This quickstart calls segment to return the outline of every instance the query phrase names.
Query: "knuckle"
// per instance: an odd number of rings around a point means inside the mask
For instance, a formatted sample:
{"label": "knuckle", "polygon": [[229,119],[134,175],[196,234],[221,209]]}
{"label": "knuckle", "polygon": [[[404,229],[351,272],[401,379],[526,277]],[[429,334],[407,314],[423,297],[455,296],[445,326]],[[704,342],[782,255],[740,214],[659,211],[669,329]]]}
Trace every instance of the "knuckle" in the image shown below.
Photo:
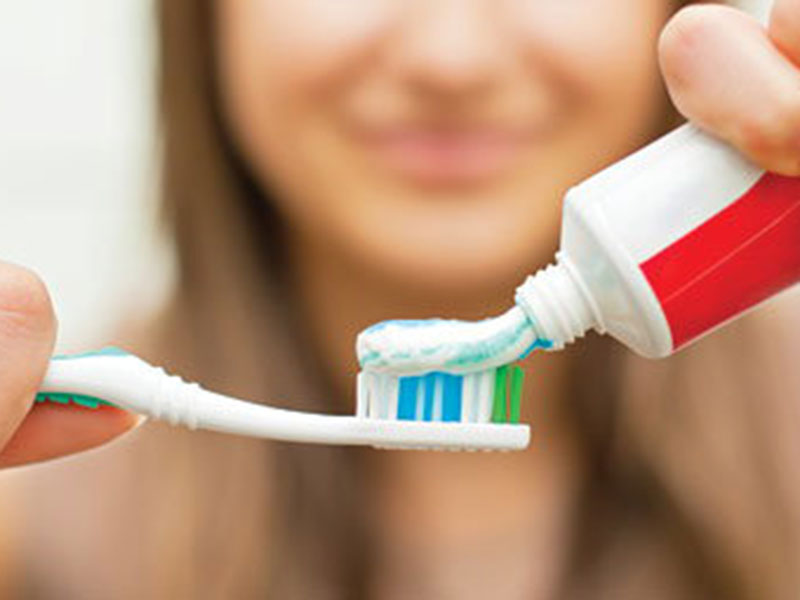
{"label": "knuckle", "polygon": [[800,102],[779,102],[772,111],[754,111],[740,119],[738,126],[738,135],[741,148],[768,169],[786,175],[797,175],[800,168]]}
{"label": "knuckle", "polygon": [[774,123],[775,118],[759,111],[755,111],[741,118],[738,129],[741,142],[745,150],[756,156],[771,155],[779,145],[779,141]]}

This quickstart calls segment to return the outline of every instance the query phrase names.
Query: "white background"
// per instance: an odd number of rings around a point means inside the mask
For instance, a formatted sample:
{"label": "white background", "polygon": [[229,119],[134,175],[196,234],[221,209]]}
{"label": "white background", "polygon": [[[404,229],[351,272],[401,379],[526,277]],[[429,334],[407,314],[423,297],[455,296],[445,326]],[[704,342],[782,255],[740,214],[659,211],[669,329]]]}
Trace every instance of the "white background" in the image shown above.
{"label": "white background", "polygon": [[165,259],[153,240],[157,166],[154,138],[154,52],[151,2],[140,0],[0,0],[0,258],[33,267],[45,280],[51,291],[60,320],[59,350],[72,350],[103,343],[117,321],[144,304],[155,302],[165,284]]}

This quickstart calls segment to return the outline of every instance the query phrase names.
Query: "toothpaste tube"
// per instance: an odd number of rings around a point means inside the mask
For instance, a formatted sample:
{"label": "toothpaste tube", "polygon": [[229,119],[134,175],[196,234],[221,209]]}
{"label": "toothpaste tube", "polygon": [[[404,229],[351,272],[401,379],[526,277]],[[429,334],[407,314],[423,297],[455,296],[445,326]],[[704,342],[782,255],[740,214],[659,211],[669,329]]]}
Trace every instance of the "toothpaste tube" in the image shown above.
{"label": "toothpaste tube", "polygon": [[687,124],[570,190],[565,199],[560,250],[554,264],[529,277],[517,291],[516,302],[536,328],[538,337],[552,341],[552,348],[559,349],[591,329],[608,333],[642,355],[655,358],[668,355],[770,297],[800,281],[800,179],[763,172],[730,147]]}

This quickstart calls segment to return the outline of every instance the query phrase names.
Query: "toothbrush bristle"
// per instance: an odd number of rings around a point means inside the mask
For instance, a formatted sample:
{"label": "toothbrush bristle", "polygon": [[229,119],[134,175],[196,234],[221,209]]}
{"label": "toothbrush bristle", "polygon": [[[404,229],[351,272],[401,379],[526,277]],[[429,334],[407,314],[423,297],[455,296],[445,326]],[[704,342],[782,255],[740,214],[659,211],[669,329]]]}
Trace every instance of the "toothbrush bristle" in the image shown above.
{"label": "toothbrush bristle", "polygon": [[439,372],[416,376],[402,376],[371,372],[362,373],[359,385],[363,387],[361,398],[365,405],[360,408],[361,414],[373,418],[407,421],[515,424],[519,423],[522,387],[524,376],[522,369],[518,365],[506,366],[494,369],[461,375]]}
{"label": "toothbrush bristle", "polygon": [[41,392],[36,394],[35,399],[35,403],[52,403],[64,405],[73,404],[86,408],[95,409],[103,405],[113,406],[112,404],[104,400],[90,396],[79,394],[72,394],[52,392]]}

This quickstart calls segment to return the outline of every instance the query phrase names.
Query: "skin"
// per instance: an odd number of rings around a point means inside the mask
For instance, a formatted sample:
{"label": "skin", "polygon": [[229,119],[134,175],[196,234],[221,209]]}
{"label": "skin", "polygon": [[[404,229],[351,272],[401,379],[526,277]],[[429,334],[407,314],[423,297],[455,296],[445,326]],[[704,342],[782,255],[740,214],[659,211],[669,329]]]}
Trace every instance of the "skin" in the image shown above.
{"label": "skin", "polygon": [[[320,356],[343,398],[350,398],[354,335],[364,326],[387,317],[426,317],[438,313],[469,319],[504,308],[521,277],[550,258],[557,242],[560,197],[567,187],[641,144],[653,134],[661,110],[658,59],[673,101],[688,118],[733,144],[763,167],[788,175],[800,175],[800,0],[777,0],[768,31],[736,11],[718,6],[694,6],[674,16],[657,42],[668,6],[657,0],[606,0],[590,20],[583,18],[585,3],[429,0],[332,3],[321,0],[219,0],[217,10],[221,95],[230,132],[257,178],[269,189],[289,225],[296,282]],[[134,427],[136,418],[116,409],[88,410],[73,406],[32,405],[52,350],[57,325],[46,288],[32,272],[7,263],[0,265],[0,466],[17,465],[72,453],[101,444]],[[434,513],[453,496],[476,498],[476,511],[497,494],[477,494],[469,483],[475,471],[502,459],[507,469],[495,470],[484,490],[508,490],[501,513],[512,530],[537,500],[544,514],[557,506],[569,472],[569,450],[501,458],[448,456],[387,458],[387,479],[377,492],[399,539],[406,509],[430,507],[413,513],[438,535],[454,540],[474,533],[457,514],[450,521]],[[559,395],[563,362],[558,356],[536,357],[537,391],[550,399]],[[527,417],[546,424],[540,447],[559,447],[558,427],[546,407]],[[399,507],[391,502],[412,488],[416,495]],[[437,169],[427,170],[416,158],[427,152]],[[536,477],[520,477],[515,467],[536,470]],[[419,486],[402,483],[413,476]]]}
{"label": "skin", "polygon": [[[581,18],[582,7],[575,3],[501,2],[355,2],[344,7],[319,0],[279,1],[224,0],[218,3],[221,92],[231,132],[263,186],[277,191],[274,200],[290,222],[301,262],[320,259],[375,282],[368,294],[415,296],[415,300],[492,293],[549,256],[555,247],[560,209],[557,200],[566,187],[644,142],[652,133],[661,110],[654,40],[667,12],[661,1],[614,0],[600,23]],[[403,168],[416,161],[439,166],[426,169]],[[430,138],[410,152],[414,136]],[[621,22],[607,13],[630,14],[632,19]],[[460,171],[449,162],[474,166]],[[615,37],[602,33],[613,27]]]}
{"label": "skin", "polygon": [[128,430],[138,422],[138,418],[121,410],[112,408],[95,411],[87,409],[57,405],[32,405],[35,393],[44,375],[54,344],[57,324],[49,296],[44,284],[34,273],[16,265],[0,262],[0,379],[3,383],[0,397],[0,468],[44,460],[84,450],[104,443]]}

